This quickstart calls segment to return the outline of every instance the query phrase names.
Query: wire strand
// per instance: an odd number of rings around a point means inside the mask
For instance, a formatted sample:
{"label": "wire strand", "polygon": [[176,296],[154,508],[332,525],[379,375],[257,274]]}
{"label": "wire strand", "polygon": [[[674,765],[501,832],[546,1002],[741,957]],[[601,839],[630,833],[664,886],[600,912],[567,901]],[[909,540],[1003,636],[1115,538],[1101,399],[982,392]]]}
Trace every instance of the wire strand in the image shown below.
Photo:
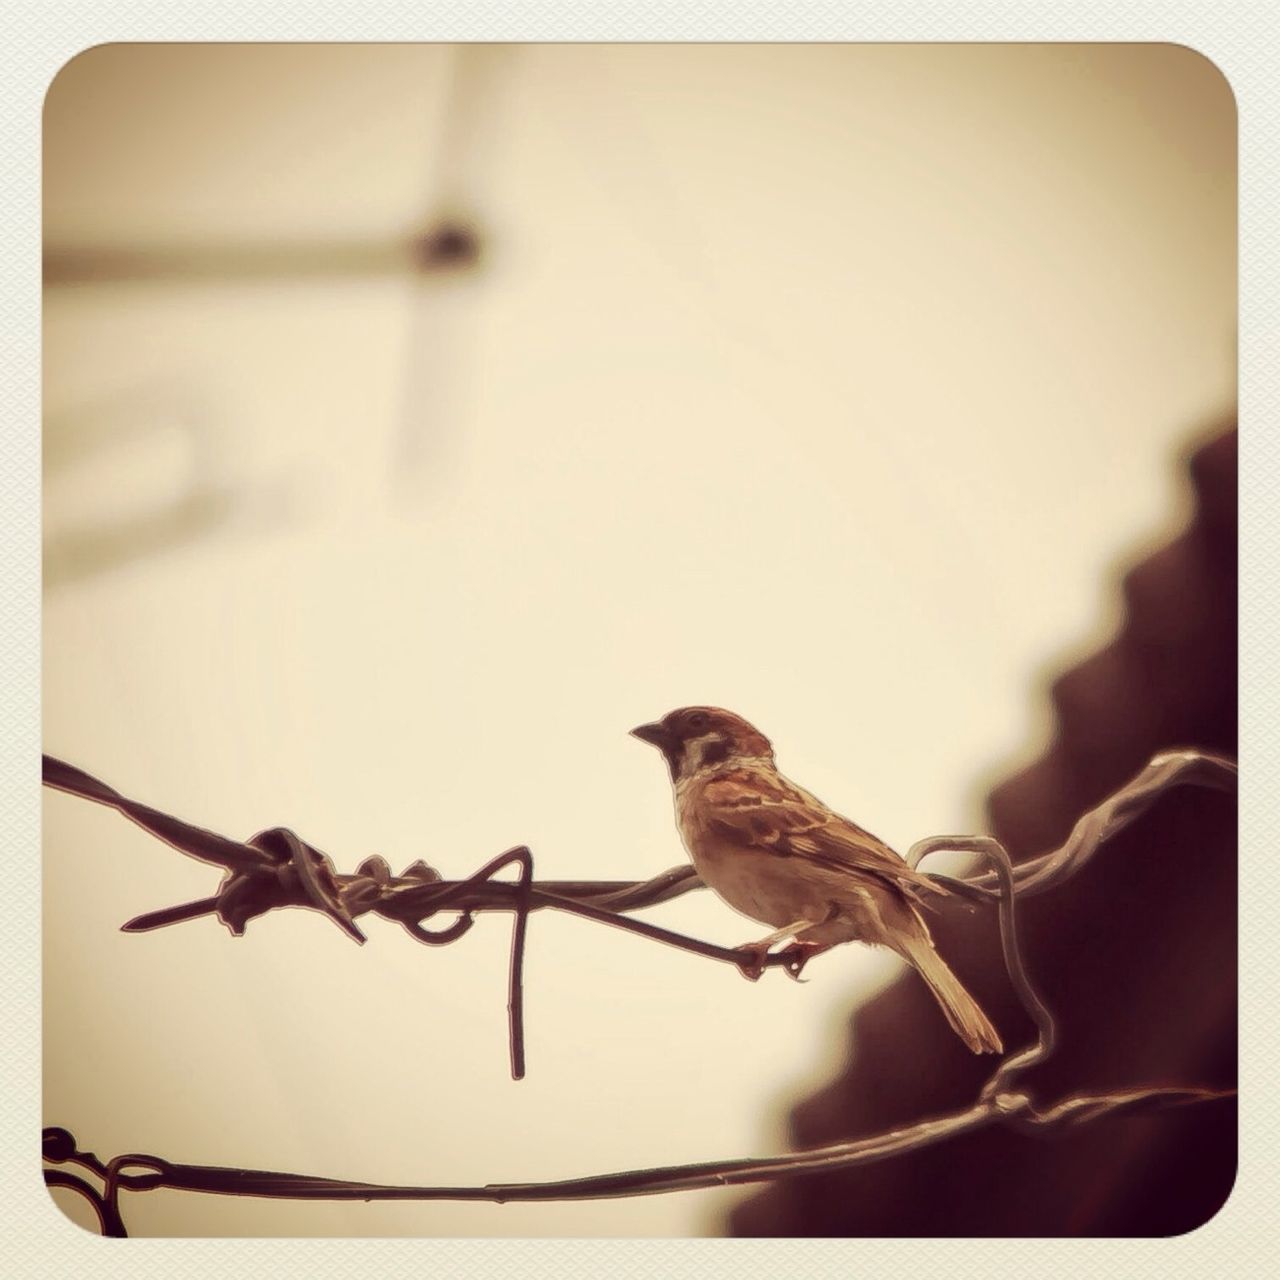
{"label": "wire strand", "polygon": [[[1175,785],[1192,784],[1234,791],[1237,773],[1234,760],[1183,748],[1160,753],[1131,781],[1080,819],[1063,847],[1015,866],[1001,844],[990,836],[936,836],[914,843],[905,859],[913,868],[932,853],[947,850],[981,854],[992,869],[966,878],[934,877],[940,885],[963,889],[965,897],[997,902],[1003,959],[1017,997],[1037,1028],[1036,1040],[1000,1059],[971,1106],[878,1134],[787,1155],[638,1169],[543,1183],[497,1183],[480,1186],[396,1186],[266,1171],[179,1164],[145,1153],[117,1156],[105,1164],[59,1127],[44,1130],[44,1159],[53,1164],[76,1163],[104,1180],[101,1194],[81,1176],[62,1170],[45,1170],[46,1184],[76,1191],[92,1204],[104,1235],[127,1235],[118,1204],[119,1192],[164,1188],[209,1193],[297,1199],[512,1200],[575,1200],[651,1194],[748,1183],[857,1166],[928,1146],[979,1128],[1003,1123],[1033,1134],[1065,1129],[1117,1115],[1141,1113],[1235,1097],[1235,1090],[1154,1087],[1069,1096],[1042,1107],[1016,1085],[1017,1077],[1053,1053],[1056,1023],[1028,974],[1017,939],[1016,901],[1060,885],[1087,863],[1104,843]],[[214,913],[235,935],[255,916],[283,906],[304,906],[324,913],[357,942],[365,939],[353,917],[370,911],[400,923],[416,940],[438,947],[468,933],[476,911],[507,910],[514,912],[508,983],[508,1011],[513,1078],[524,1076],[523,959],[529,913],[540,908],[565,911],[715,960],[744,965],[744,955],[622,915],[704,886],[690,867],[675,868],[643,882],[534,881],[532,852],[522,845],[497,856],[464,880],[447,881],[421,861],[395,877],[381,858],[368,858],[353,875],[337,874],[329,857],[285,828],[274,828],[238,843],[128,798],[80,769],[46,755],[42,760],[45,785],[112,807],[182,853],[225,868],[223,885],[212,897],[135,917],[122,928],[135,933]],[[428,930],[421,922],[442,911],[458,914],[443,930]],[[789,965],[786,951],[765,956],[765,966]],[[492,878],[510,865],[519,869],[515,883]]]}

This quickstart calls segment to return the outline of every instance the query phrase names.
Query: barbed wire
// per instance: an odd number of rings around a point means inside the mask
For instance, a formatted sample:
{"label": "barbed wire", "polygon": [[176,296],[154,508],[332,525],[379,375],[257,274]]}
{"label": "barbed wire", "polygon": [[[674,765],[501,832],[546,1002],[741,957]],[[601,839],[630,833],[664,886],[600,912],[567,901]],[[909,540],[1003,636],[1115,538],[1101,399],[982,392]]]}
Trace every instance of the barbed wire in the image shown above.
{"label": "barbed wire", "polygon": [[[988,871],[959,877],[931,875],[969,903],[996,902],[1002,951],[1013,989],[1037,1029],[1033,1042],[999,1061],[971,1106],[878,1134],[792,1154],[625,1171],[552,1182],[445,1187],[395,1186],[285,1173],[175,1163],[154,1155],[127,1154],[102,1162],[62,1127],[44,1130],[45,1160],[78,1164],[104,1179],[104,1191],[66,1170],[45,1170],[47,1184],[74,1190],[91,1202],[104,1235],[127,1235],[118,1205],[120,1191],[158,1188],[278,1198],[346,1200],[566,1200],[608,1198],[741,1184],[853,1167],[925,1147],[975,1129],[1003,1123],[1037,1135],[1102,1119],[1234,1097],[1235,1090],[1160,1086],[1071,1096],[1044,1107],[1016,1085],[1018,1077],[1053,1053],[1055,1021],[1027,974],[1016,935],[1016,901],[1054,888],[1082,868],[1107,841],[1173,786],[1186,784],[1235,791],[1238,767],[1227,757],[1187,748],[1160,752],[1131,781],[1079,819],[1063,847],[1015,865],[999,841],[987,836],[937,836],[914,843],[906,859],[914,867],[930,854],[946,850],[978,854],[991,864]],[[353,874],[338,873],[329,857],[285,828],[271,828],[239,843],[129,798],[78,768],[44,755],[44,785],[112,807],[187,856],[224,868],[224,880],[215,896],[136,916],[121,928],[134,933],[212,914],[238,936],[253,917],[287,906],[320,910],[360,944],[367,940],[354,918],[370,912],[398,922],[419,942],[442,946],[463,937],[480,911],[507,910],[514,913],[508,991],[512,1075],[524,1076],[522,969],[528,914],[540,908],[569,912],[747,970],[745,952],[717,946],[622,915],[704,887],[691,866],[676,867],[646,881],[534,881],[532,852],[524,845],[508,850],[462,880],[447,881],[421,860],[394,876],[383,857],[366,858]],[[765,963],[798,978],[807,956],[794,946],[766,956]],[[458,917],[444,929],[429,930],[422,922],[445,910]],[[519,872],[515,883],[493,877],[511,865]]]}

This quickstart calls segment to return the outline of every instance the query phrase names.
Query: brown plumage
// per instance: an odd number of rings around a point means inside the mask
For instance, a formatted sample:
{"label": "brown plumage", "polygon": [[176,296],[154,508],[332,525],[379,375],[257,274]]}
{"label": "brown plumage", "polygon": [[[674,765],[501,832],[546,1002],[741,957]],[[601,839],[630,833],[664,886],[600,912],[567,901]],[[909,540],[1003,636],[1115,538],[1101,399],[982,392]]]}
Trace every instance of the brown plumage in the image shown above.
{"label": "brown plumage", "polygon": [[687,707],[631,732],[660,748],[668,763],[674,787],[677,824],[690,858],[704,882],[735,910],[776,928],[773,935],[745,947],[747,976],[759,977],[764,956],[772,945],[790,936],[799,955],[810,955],[850,940],[891,947],[921,974],[956,1032],[974,1053],[1002,1052],[1001,1039],[983,1012],[938,954],[919,907],[948,891],[908,866],[886,843],[838,814],[778,772],[769,740],[741,717],[718,707]]}

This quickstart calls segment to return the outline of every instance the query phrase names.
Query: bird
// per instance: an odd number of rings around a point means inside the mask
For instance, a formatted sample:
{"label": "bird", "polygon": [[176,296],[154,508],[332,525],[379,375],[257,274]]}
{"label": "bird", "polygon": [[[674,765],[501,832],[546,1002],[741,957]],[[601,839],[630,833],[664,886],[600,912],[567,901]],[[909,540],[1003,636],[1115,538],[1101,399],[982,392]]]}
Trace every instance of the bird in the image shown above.
{"label": "bird", "polygon": [[740,947],[742,972],[753,981],[761,976],[771,947],[788,938],[795,940],[786,952],[788,970],[794,978],[809,958],[838,944],[855,940],[892,949],[921,975],[957,1035],[975,1054],[1004,1052],[1001,1038],[982,1009],[939,955],[921,910],[951,891],[911,867],[888,845],[779,773],[770,739],[739,715],[715,706],[688,706],[630,730],[633,736],[660,749],[671,773],[677,827],[690,859],[703,882],[734,910],[775,929],[767,937]]}

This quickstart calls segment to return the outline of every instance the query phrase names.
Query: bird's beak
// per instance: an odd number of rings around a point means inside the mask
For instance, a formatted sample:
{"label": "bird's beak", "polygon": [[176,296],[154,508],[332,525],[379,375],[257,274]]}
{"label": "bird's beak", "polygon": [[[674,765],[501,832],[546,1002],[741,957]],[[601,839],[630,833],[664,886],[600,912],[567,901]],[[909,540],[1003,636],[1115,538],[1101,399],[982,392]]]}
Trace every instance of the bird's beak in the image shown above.
{"label": "bird's beak", "polygon": [[638,726],[630,731],[631,735],[664,750],[671,745],[672,740],[669,731],[660,723],[655,722]]}

